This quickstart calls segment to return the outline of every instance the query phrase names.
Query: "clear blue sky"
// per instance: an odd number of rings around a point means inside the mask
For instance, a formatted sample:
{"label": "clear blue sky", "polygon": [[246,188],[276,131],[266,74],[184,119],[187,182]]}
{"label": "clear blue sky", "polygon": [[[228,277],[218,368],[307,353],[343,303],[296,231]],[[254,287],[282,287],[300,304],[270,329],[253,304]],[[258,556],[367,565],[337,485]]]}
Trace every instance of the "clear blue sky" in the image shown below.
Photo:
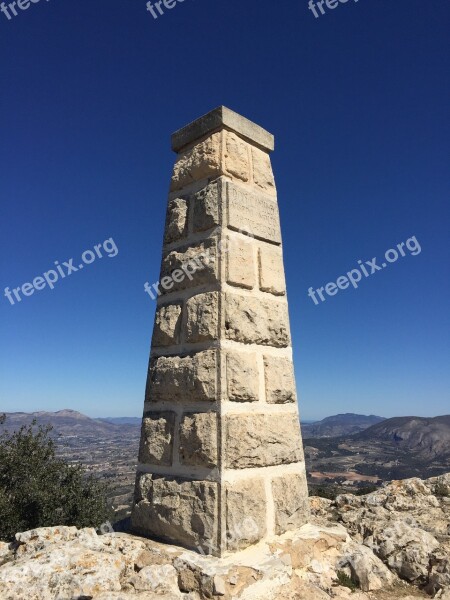
{"label": "clear blue sky", "polygon": [[[58,410],[67,407],[95,416],[141,415],[155,303],[143,291],[144,282],[158,279],[167,192],[174,156],[170,149],[170,133],[221,103],[243,114],[275,133],[277,146],[273,159],[280,204],[297,379],[302,417],[309,419],[347,411],[385,415],[435,415],[449,413],[449,200],[448,154],[449,55],[446,37],[450,23],[449,0],[352,0],[316,20],[304,0],[187,0],[155,21],[142,0],[81,0],[69,2],[43,0],[9,20],[0,12],[0,134],[1,262],[0,409],[6,411]],[[17,287],[61,263],[112,236],[120,252],[116,257],[103,259],[13,306],[3,295],[5,286]],[[360,288],[344,290],[316,306],[306,293],[335,279],[414,235],[423,251],[415,257],[409,255],[361,282]]]}

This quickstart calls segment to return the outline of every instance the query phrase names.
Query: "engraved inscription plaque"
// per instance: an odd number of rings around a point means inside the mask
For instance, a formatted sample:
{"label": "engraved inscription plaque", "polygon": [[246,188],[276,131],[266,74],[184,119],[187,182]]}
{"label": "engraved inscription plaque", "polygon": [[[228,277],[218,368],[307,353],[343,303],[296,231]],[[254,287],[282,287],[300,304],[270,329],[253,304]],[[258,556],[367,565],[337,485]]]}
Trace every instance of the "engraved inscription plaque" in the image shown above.
{"label": "engraved inscription plaque", "polygon": [[246,233],[265,241],[279,245],[281,244],[281,236],[278,207],[277,202],[262,195],[239,187],[227,181],[228,227],[232,229]]}

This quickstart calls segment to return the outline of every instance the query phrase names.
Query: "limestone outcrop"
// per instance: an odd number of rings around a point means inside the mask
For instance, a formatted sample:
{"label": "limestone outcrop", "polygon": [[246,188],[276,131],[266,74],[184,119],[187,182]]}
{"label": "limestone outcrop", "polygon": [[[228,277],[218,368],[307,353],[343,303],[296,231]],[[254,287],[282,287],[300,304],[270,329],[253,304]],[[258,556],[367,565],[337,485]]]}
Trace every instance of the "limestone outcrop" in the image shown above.
{"label": "limestone outcrop", "polygon": [[[426,480],[414,479],[391,482],[372,494],[361,497],[345,494],[333,501],[317,498],[310,498],[312,522],[301,527],[218,558],[123,533],[97,534],[94,529],[77,530],[73,527],[44,528],[17,534],[14,544],[0,543],[0,599],[5,600],[204,600],[208,599],[241,600],[408,600],[433,597],[440,600],[450,600],[450,573],[449,558],[450,474]],[[236,521],[234,535],[229,538],[239,550],[241,535],[251,536],[252,531]],[[288,493],[284,502],[289,503]]]}

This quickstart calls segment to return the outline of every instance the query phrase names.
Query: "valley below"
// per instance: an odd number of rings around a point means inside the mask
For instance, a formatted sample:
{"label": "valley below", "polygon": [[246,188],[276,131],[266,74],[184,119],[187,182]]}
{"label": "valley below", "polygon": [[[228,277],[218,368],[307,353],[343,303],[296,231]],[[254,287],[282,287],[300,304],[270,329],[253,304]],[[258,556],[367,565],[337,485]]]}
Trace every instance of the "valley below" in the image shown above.
{"label": "valley below", "polygon": [[[318,423],[314,424],[314,432],[325,437],[307,437],[311,429],[311,423],[302,427],[307,475],[310,494],[331,497],[343,492],[364,493],[387,481],[417,477],[424,479],[450,472],[450,417],[437,417],[433,419],[406,417],[385,420],[378,417],[374,425],[369,426],[368,418],[361,416],[360,426],[356,415],[339,415],[332,417],[334,423],[332,433],[336,432],[335,421],[339,420],[339,436],[326,437],[330,430],[328,422],[324,428]],[[140,419],[92,419],[75,411],[65,410],[54,413],[8,413],[0,430],[15,430],[36,420],[37,424],[53,426],[51,434],[55,441],[58,455],[71,463],[82,463],[88,471],[107,481],[110,487],[110,500],[114,507],[116,520],[121,520],[129,515],[132,502],[140,436]]]}

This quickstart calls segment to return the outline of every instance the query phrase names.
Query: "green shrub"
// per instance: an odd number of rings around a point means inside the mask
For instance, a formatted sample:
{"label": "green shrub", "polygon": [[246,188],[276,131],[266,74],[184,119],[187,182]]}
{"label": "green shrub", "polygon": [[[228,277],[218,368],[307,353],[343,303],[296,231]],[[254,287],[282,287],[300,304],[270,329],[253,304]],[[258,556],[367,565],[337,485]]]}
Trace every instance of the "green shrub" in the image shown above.
{"label": "green shrub", "polygon": [[337,575],[338,581],[340,586],[346,587],[354,591],[359,587],[357,583],[350,578],[345,572],[341,571],[337,571]]}
{"label": "green shrub", "polygon": [[14,538],[15,533],[41,527],[60,525],[73,525],[80,528],[92,526],[97,527],[109,520],[112,514],[107,499],[107,486],[91,475],[87,476],[82,465],[71,465],[55,456],[55,448],[53,440],[49,436],[52,427],[36,427],[35,421],[31,426],[23,426],[19,431],[11,433],[5,432],[0,437],[0,539],[10,541]]}
{"label": "green shrub", "polygon": [[448,487],[443,483],[442,482],[438,482],[435,486],[434,491],[434,495],[438,497],[449,497],[450,493]]}

